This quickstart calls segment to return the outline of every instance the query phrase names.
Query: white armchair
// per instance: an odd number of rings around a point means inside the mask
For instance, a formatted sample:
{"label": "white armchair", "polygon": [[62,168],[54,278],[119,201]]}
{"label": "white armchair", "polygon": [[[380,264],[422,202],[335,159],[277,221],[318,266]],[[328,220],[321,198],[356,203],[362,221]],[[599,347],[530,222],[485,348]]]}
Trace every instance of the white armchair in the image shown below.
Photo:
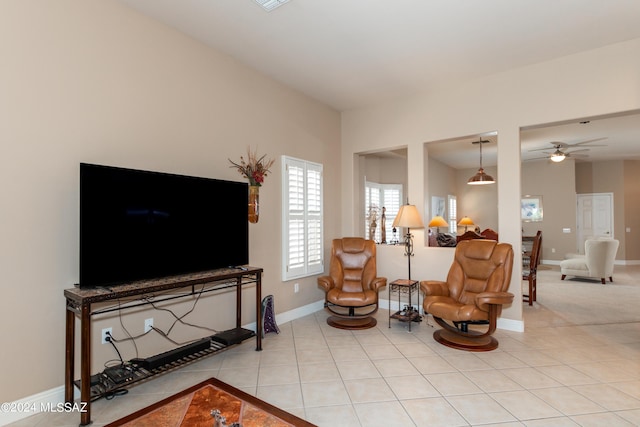
{"label": "white armchair", "polygon": [[617,251],[619,245],[619,241],[614,239],[590,239],[585,241],[585,255],[571,255],[571,258],[561,261],[560,266],[562,276],[560,277],[563,281],[567,275],[582,277],[600,278],[602,285],[606,283],[605,277],[609,279],[612,283],[612,278],[615,259]]}

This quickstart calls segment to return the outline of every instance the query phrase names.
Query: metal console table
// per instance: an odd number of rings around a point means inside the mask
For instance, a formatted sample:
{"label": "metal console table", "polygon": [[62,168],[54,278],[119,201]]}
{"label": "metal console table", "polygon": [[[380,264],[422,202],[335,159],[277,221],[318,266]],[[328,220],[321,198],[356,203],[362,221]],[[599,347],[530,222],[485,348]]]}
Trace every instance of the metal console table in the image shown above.
{"label": "metal console table", "polygon": [[[243,267],[241,268],[228,268],[198,273],[175,276],[154,280],[142,281],[111,287],[89,288],[72,288],[64,290],[66,301],[65,381],[65,403],[73,403],[74,390],[75,352],[75,319],[77,315],[80,319],[80,377],[79,384],[81,401],[84,405],[85,411],[81,413],[81,425],[91,424],[91,403],[92,399],[91,384],[91,316],[97,313],[92,311],[92,304],[119,300],[140,298],[140,302],[134,306],[143,305],[142,298],[173,290],[184,288],[192,288],[183,294],[167,297],[172,299],[190,296],[197,292],[209,292],[231,287],[236,287],[236,328],[240,328],[242,300],[241,291],[243,286],[255,284],[256,290],[255,308],[256,312],[256,351],[262,350],[261,343],[262,336],[261,295],[261,279],[263,268]],[[145,379],[162,372],[151,372],[144,376]],[[212,351],[204,352],[203,357],[216,351],[215,347]],[[202,290],[196,291],[195,286],[204,286]]]}
{"label": "metal console table", "polygon": [[[391,327],[391,318],[405,322],[409,322],[408,330],[411,331],[411,324],[414,320],[420,322],[422,319],[419,313],[419,307],[418,310],[413,309],[412,302],[412,295],[416,290],[418,293],[418,306],[420,306],[419,295],[420,295],[419,284],[418,280],[404,279],[399,279],[390,283],[388,288],[389,296],[389,301],[391,301],[391,292],[397,292],[398,296],[399,311],[396,312],[390,315],[389,320],[389,327]],[[402,310],[401,305],[401,294],[408,294],[408,302],[407,309]]]}

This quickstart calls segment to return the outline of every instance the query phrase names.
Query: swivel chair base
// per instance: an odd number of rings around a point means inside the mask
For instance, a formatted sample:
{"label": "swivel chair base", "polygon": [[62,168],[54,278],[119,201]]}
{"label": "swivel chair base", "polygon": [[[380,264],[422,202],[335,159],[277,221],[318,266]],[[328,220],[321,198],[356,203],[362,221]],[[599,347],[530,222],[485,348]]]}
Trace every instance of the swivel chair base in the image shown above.
{"label": "swivel chair base", "polygon": [[331,316],[327,318],[327,324],[330,326],[341,329],[352,330],[362,330],[372,328],[377,325],[377,320],[372,317],[362,317],[348,318],[336,316]]}
{"label": "swivel chair base", "polygon": [[[479,333],[477,337],[473,336],[465,336],[443,329],[441,329],[434,332],[433,336],[436,341],[443,345],[456,349],[475,352],[491,351],[497,348],[499,344],[496,339],[489,335]],[[469,333],[473,333],[470,330]]]}

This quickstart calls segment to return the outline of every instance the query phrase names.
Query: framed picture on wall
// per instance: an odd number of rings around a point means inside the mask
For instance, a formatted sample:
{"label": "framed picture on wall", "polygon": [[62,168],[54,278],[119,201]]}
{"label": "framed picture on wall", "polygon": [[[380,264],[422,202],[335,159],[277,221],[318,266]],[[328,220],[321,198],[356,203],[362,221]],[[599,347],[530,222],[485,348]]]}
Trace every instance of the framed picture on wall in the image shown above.
{"label": "framed picture on wall", "polygon": [[535,196],[527,195],[522,198],[521,203],[521,220],[524,222],[539,222],[543,220],[543,215],[542,196]]}
{"label": "framed picture on wall", "polygon": [[444,219],[445,213],[445,201],[444,197],[432,196],[432,217],[439,216],[443,217]]}

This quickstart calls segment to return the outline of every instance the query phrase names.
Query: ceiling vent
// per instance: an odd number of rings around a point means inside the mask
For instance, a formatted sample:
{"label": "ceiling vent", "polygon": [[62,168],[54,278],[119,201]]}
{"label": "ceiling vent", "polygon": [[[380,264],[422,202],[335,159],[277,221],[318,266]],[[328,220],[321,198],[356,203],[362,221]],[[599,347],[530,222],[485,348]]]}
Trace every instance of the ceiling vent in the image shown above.
{"label": "ceiling vent", "polygon": [[286,3],[290,0],[254,0],[267,11],[270,11],[280,6],[285,3]]}

